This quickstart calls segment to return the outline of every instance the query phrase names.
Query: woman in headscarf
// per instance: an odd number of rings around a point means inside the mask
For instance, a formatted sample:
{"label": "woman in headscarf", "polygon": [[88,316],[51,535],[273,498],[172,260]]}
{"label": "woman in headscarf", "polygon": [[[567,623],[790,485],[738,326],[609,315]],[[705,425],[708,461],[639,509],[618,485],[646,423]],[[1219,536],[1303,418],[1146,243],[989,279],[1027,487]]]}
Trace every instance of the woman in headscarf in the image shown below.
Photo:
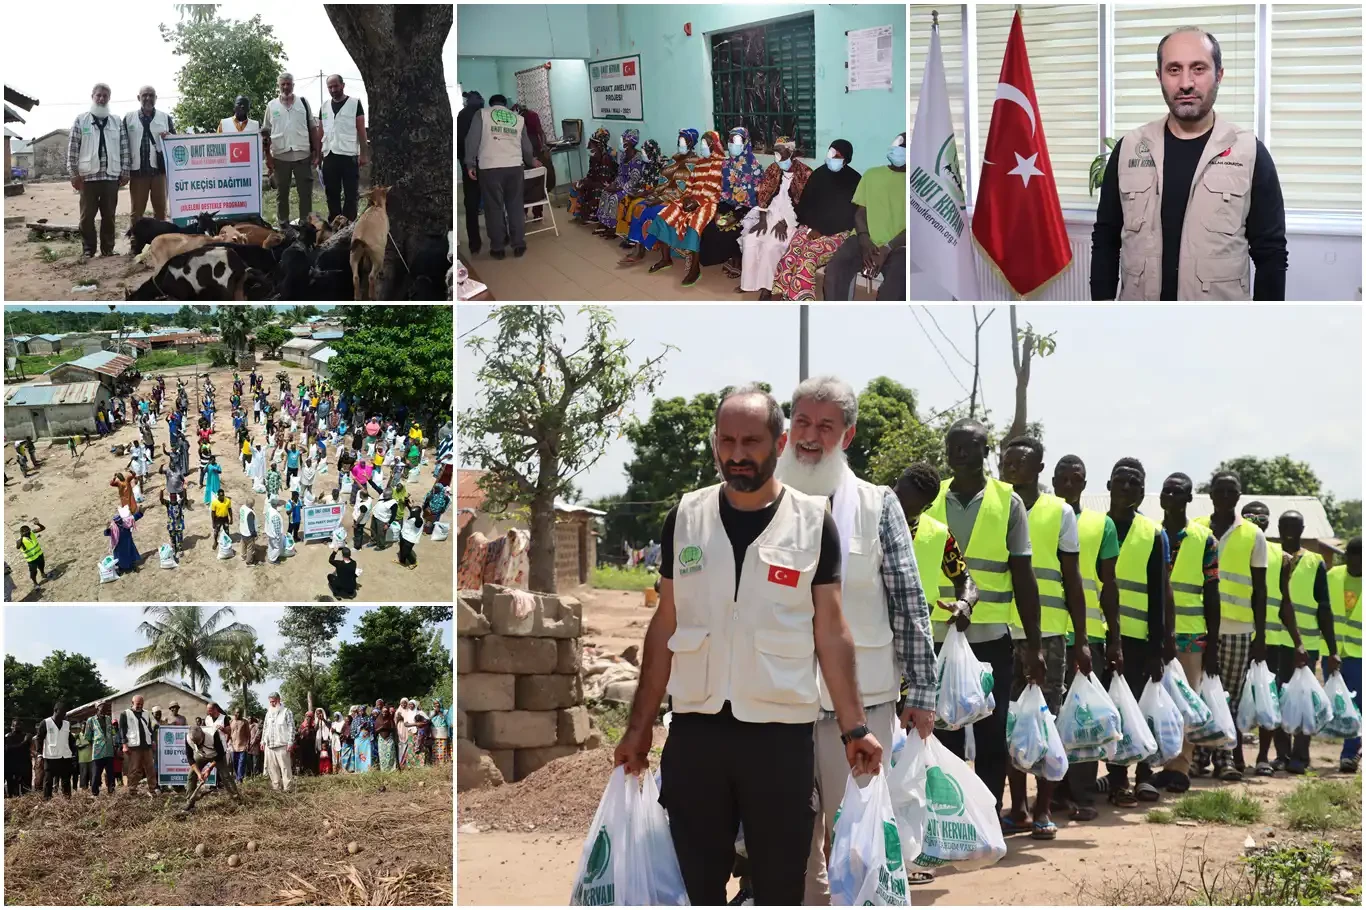
{"label": "woman in headscarf", "polygon": [[437,698],[430,713],[431,729],[431,758],[432,764],[441,764],[450,760],[450,738],[451,730],[450,716],[444,707],[441,699]]}
{"label": "woman in headscarf", "polygon": [[625,193],[619,201],[614,218],[613,228],[607,238],[620,238],[622,248],[629,247],[631,242],[627,238],[631,219],[644,208],[643,200],[658,189],[663,179],[663,156],[659,145],[653,138],[645,141],[641,147],[643,160],[636,190]]}
{"label": "woman in headscarf", "polygon": [[409,724],[412,732],[413,745],[410,754],[410,765],[421,767],[428,764],[428,754],[430,738],[430,720],[428,714],[421,709],[418,700],[414,698],[409,701],[412,717]]}
{"label": "woman in headscarf", "polygon": [[699,160],[695,150],[701,134],[695,129],[688,128],[678,131],[678,153],[673,156],[671,165],[661,169],[661,175],[667,182],[657,190],[637,203],[628,226],[627,240],[631,247],[627,255],[619,264],[627,265],[642,261],[647,251],[654,248],[657,239],[648,231],[653,220],[666,205],[682,197],[694,167]]}
{"label": "woman in headscarf", "polygon": [[651,223],[650,232],[662,243],[660,259],[648,269],[652,273],[672,266],[671,250],[675,248],[686,256],[688,266],[682,282],[683,287],[692,287],[700,276],[699,248],[702,232],[715,216],[722,188],[722,168],[725,162],[724,151],[719,134],[710,130],[702,136],[701,143],[707,154],[697,165],[690,176],[683,198],[666,206]]}
{"label": "woman in headscarf", "polygon": [[639,192],[646,161],[638,148],[639,130],[632,128],[622,131],[621,140],[618,171],[614,181],[602,191],[598,207],[592,218],[599,223],[593,235],[608,238],[615,236],[616,219],[621,201],[628,195]]}
{"label": "woman in headscarf", "polygon": [[355,755],[354,760],[354,768],[357,773],[364,773],[373,769],[373,720],[370,707],[366,705],[361,707],[352,725]]}
{"label": "woman in headscarf", "polygon": [[358,709],[354,705],[349,708],[347,715],[341,722],[339,733],[339,748],[338,752],[342,770],[348,773],[355,773],[355,755],[353,726],[358,716]]}
{"label": "woman in headscarf", "polygon": [[758,189],[757,205],[745,216],[739,245],[742,256],[740,269],[725,268],[728,276],[740,278],[739,292],[759,291],[761,299],[770,299],[775,270],[797,228],[796,208],[813,171],[796,157],[796,142],[788,137],[780,137],[775,143],[775,162],[767,168]]}
{"label": "woman in headscarf", "polygon": [[616,151],[610,146],[610,132],[605,128],[599,127],[591,136],[588,143],[590,158],[586,176],[575,183],[571,193],[569,212],[574,223],[585,224],[597,212],[603,190],[611,184],[617,173]]}
{"label": "woman in headscarf", "polygon": [[729,132],[726,149],[727,155],[722,170],[722,188],[715,218],[701,232],[699,259],[701,267],[728,263],[738,268],[741,223],[748,212],[757,203],[758,187],[764,171],[754,155],[748,129],[737,126]]}
{"label": "woman in headscarf", "polygon": [[214,501],[221,486],[221,467],[217,464],[216,456],[210,455],[208,462],[204,469],[204,503],[208,504]]}
{"label": "woman in headscarf", "polygon": [[297,770],[300,775],[316,775],[318,771],[318,758],[316,716],[311,712],[305,712],[299,726],[295,739],[295,752],[294,757]]}
{"label": "woman in headscarf", "polygon": [[419,763],[419,728],[418,719],[419,713],[413,700],[404,699],[397,714],[399,737],[401,748],[399,762],[400,768],[405,768]]}
{"label": "woman in headscarf", "polygon": [[315,732],[315,746],[318,758],[318,771],[321,775],[330,773],[335,752],[332,748],[332,733],[325,709],[321,707],[317,707],[314,712],[315,718],[314,728]]}
{"label": "woman in headscarf", "polygon": [[133,537],[136,521],[142,517],[143,512],[132,512],[125,506],[120,506],[118,513],[110,522],[104,533],[110,540],[110,552],[115,557],[118,574],[135,570],[140,559]]}
{"label": "woman in headscarf", "polygon": [[862,175],[851,167],[853,148],[847,140],[837,139],[832,142],[823,165],[813,171],[795,208],[799,225],[775,270],[772,297],[788,300],[815,300],[815,274],[835,253],[854,230],[854,207],[852,199]]}
{"label": "woman in headscarf", "polygon": [[399,744],[395,714],[391,707],[377,705],[377,715],[374,725],[376,741],[376,758],[379,771],[393,771],[398,769]]}
{"label": "woman in headscarf", "polygon": [[435,522],[440,521],[442,516],[450,504],[450,497],[444,485],[437,481],[429,492],[423,501],[424,517],[424,533],[431,533],[434,527]]}
{"label": "woman in headscarf", "polygon": [[401,771],[407,763],[406,742],[408,731],[407,719],[408,717],[409,703],[407,698],[402,698],[394,712],[396,740],[399,746],[397,761],[397,766]]}

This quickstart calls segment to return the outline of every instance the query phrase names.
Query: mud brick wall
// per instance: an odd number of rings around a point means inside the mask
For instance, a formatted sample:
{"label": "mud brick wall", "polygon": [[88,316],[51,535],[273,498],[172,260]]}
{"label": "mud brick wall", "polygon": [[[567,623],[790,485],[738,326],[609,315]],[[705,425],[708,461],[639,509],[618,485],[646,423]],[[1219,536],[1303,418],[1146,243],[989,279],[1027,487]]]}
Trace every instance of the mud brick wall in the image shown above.
{"label": "mud brick wall", "polygon": [[[581,643],[582,607],[578,600],[570,596],[533,594],[519,597],[510,589],[486,584],[481,591],[457,592],[457,738],[466,742],[462,752],[471,756],[488,755],[506,783],[521,780],[549,762],[581,750],[590,733],[589,713],[584,704]],[[457,780],[461,789],[481,785],[483,778],[475,765],[468,770],[468,781]]]}

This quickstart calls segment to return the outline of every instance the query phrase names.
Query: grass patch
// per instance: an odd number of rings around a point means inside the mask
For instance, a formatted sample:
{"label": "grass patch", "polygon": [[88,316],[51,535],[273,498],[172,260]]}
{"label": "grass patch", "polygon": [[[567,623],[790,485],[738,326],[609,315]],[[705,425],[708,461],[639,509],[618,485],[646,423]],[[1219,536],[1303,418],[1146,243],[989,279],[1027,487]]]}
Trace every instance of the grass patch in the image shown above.
{"label": "grass patch", "polygon": [[1295,790],[1281,798],[1280,807],[1291,829],[1320,832],[1354,827],[1360,824],[1362,804],[1361,797],[1361,780],[1359,775],[1351,781],[1341,780],[1310,780],[1299,784]]}
{"label": "grass patch", "polygon": [[588,706],[597,727],[602,733],[606,743],[614,747],[620,742],[628,726],[630,717],[631,706],[605,702],[589,702]]}
{"label": "grass patch", "polygon": [[1187,794],[1178,801],[1173,810],[1176,817],[1190,820],[1222,824],[1250,824],[1259,821],[1262,815],[1262,807],[1257,801],[1245,793],[1235,793],[1229,790],[1219,789]]}
{"label": "grass patch", "polygon": [[653,588],[659,573],[639,567],[631,568],[610,565],[596,567],[592,574],[592,584],[595,588],[612,590],[642,591]]}
{"label": "grass patch", "polygon": [[1152,809],[1147,812],[1145,817],[1147,822],[1154,824],[1172,824],[1176,818],[1170,810],[1162,809]]}
{"label": "grass patch", "polygon": [[66,255],[68,251],[61,251],[55,250],[50,246],[45,244],[39,248],[38,258],[47,263],[51,263],[56,261]]}
{"label": "grass patch", "polygon": [[68,351],[64,351],[48,355],[20,355],[18,359],[20,367],[27,373],[39,373],[63,363],[69,362],[84,356],[84,349],[77,348]]}

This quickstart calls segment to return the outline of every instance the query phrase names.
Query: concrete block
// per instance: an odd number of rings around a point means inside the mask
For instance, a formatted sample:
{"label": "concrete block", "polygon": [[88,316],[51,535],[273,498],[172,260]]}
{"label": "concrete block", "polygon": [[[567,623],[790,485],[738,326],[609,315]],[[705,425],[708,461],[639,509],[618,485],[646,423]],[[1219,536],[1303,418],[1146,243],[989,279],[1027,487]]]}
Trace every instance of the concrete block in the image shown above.
{"label": "concrete block", "polygon": [[472,673],[461,676],[456,691],[456,699],[459,706],[469,712],[502,711],[510,711],[515,709],[516,690],[515,685],[516,677],[511,674]]}
{"label": "concrete block", "polygon": [[535,622],[532,634],[541,637],[556,639],[575,639],[581,634],[581,606],[576,598],[565,596],[545,595],[539,598],[538,608],[534,614]]}
{"label": "concrete block", "polygon": [[475,638],[461,637],[456,640],[456,666],[457,674],[473,673],[477,670]]}
{"label": "concrete block", "polygon": [[548,747],[540,748],[518,749],[515,754],[513,780],[521,780],[553,761],[576,753],[580,750],[578,746],[555,745]]}
{"label": "concrete block", "polygon": [[480,612],[464,600],[459,600],[456,605],[457,633],[458,637],[478,637],[488,634],[490,627],[488,619]]}
{"label": "concrete block", "polygon": [[488,712],[471,717],[474,733],[474,741],[482,748],[491,750],[508,749],[539,748],[558,744],[558,717],[555,711],[533,711],[515,710]]}
{"label": "concrete block", "polygon": [[469,723],[467,711],[457,709],[456,717],[457,735],[457,739],[468,739],[469,735]]}
{"label": "concrete block", "polygon": [[456,772],[458,792],[485,787],[498,786],[511,779],[509,775],[504,775],[489,753],[478,748],[475,744],[464,739],[458,739],[456,743]]}
{"label": "concrete block", "polygon": [[539,597],[523,592],[496,593],[492,598],[486,596],[483,602],[484,614],[488,617],[492,633],[507,636],[529,636],[536,635],[537,615],[540,609]]}
{"label": "concrete block", "polygon": [[501,749],[497,750],[490,750],[489,754],[496,768],[502,775],[505,781],[512,782],[516,779],[514,774],[515,768],[515,750],[509,749]]}
{"label": "concrete block", "polygon": [[582,670],[583,660],[583,651],[581,639],[560,639],[556,640],[558,658],[555,672],[563,674],[577,674]]}
{"label": "concrete block", "polygon": [[582,683],[578,675],[553,674],[549,675],[524,675],[516,677],[516,707],[520,710],[538,711],[572,707],[583,703]]}
{"label": "concrete block", "polygon": [[548,639],[503,636],[490,634],[479,639],[477,651],[477,666],[481,672],[531,674],[553,673],[558,663],[558,654],[555,641]]}
{"label": "concrete block", "polygon": [[562,746],[572,745],[578,746],[584,743],[587,739],[591,730],[590,716],[587,708],[582,706],[570,707],[557,711],[558,723],[558,744]]}

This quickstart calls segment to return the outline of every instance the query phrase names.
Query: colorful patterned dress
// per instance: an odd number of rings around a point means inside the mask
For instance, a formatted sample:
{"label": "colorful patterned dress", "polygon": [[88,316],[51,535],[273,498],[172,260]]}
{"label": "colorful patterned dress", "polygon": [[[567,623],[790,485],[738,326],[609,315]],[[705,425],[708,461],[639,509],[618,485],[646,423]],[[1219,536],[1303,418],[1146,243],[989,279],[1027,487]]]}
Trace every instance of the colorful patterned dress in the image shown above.
{"label": "colorful patterned dress", "polygon": [[617,175],[618,167],[616,152],[610,145],[610,133],[604,128],[598,128],[590,139],[590,161],[586,177],[575,183],[570,193],[569,213],[572,218],[581,215],[586,219],[598,211],[601,196],[605,188],[609,187]]}
{"label": "colorful patterned dress", "polygon": [[637,190],[623,195],[619,202],[612,223],[615,227],[616,236],[624,238],[628,235],[631,219],[645,207],[641,200],[658,189],[662,179],[663,158],[659,144],[654,140],[646,140],[642,147],[644,163]]}
{"label": "colorful patterned dress", "polygon": [[615,228],[622,201],[629,196],[639,195],[642,189],[647,186],[645,182],[648,166],[646,157],[633,145],[638,136],[638,131],[633,129],[625,131],[624,136],[630,145],[620,166],[614,183],[601,194],[601,198],[596,214],[596,220],[606,228]]}
{"label": "colorful patterned dress", "polygon": [[758,187],[764,171],[754,156],[748,130],[738,126],[728,133],[728,137],[738,137],[744,146],[740,156],[730,156],[728,147],[722,170],[722,188],[715,218],[702,230],[699,253],[701,266],[716,265],[738,257],[741,225],[746,214],[758,202]]}
{"label": "colorful patterned dress", "polygon": [[670,203],[682,198],[685,192],[692,173],[699,160],[693,154],[700,136],[697,130],[689,128],[680,131],[679,136],[686,144],[688,150],[686,154],[674,157],[674,171],[669,185],[656,194],[662,201],[649,207],[639,203],[638,211],[633,207],[626,236],[631,241],[640,245],[646,250],[651,250],[657,241],[649,229],[656,216]]}
{"label": "colorful patterned dress", "polygon": [[[694,252],[699,251],[702,232],[715,216],[722,188],[722,168],[725,162],[719,135],[714,131],[708,131],[701,139],[711,156],[701,160],[693,170],[682,198],[667,205],[651,223],[649,231],[658,240],[679,251]],[[685,211],[683,206],[690,199],[699,204],[692,212]]]}

